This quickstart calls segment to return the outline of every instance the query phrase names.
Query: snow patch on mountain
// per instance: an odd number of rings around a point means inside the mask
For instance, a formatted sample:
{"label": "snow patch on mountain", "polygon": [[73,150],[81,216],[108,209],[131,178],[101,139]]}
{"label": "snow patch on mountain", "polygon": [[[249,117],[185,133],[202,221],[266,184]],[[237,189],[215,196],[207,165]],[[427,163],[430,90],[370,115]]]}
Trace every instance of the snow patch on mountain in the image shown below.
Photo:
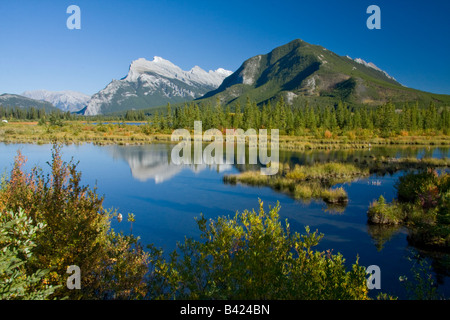
{"label": "snow patch on mountain", "polygon": [[365,66],[376,70],[383,73],[387,77],[391,79],[396,81],[396,79],[388,74],[388,73],[378,67],[373,63],[371,62],[367,62],[364,60],[360,58],[358,58],[352,59],[349,55],[345,56],[349,59],[354,61]]}

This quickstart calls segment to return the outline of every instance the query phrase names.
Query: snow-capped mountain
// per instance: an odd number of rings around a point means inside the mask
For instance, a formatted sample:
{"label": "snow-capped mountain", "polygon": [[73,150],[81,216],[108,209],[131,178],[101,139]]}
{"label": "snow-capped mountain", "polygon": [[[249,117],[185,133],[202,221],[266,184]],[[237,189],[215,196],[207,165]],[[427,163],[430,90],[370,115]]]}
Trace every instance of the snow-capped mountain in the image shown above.
{"label": "snow-capped mountain", "polygon": [[91,97],[88,95],[79,92],[71,91],[58,91],[36,90],[31,91],[25,91],[21,95],[32,99],[50,102],[52,104],[63,111],[75,112],[80,110],[86,106]]}
{"label": "snow-capped mountain", "polygon": [[91,115],[101,114],[132,109],[141,109],[159,106],[169,103],[175,103],[183,101],[192,100],[200,97],[207,92],[216,89],[232,72],[221,68],[208,72],[197,66],[188,71],[183,70],[171,62],[160,57],[155,56],[152,61],[141,58],[136,60],[131,63],[127,76],[119,80],[114,80],[107,85],[103,90],[93,95],[88,103],[84,115]]}

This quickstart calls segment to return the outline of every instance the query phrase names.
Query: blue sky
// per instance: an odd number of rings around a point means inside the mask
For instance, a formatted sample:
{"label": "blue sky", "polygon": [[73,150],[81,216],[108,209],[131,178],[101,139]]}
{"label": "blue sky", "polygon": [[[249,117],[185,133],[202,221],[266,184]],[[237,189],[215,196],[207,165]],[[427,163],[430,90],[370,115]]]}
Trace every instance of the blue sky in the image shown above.
{"label": "blue sky", "polygon": [[[0,3],[0,93],[21,93],[26,90],[45,89],[54,91],[71,90],[92,94],[102,89],[113,79],[120,79],[126,75],[131,61],[141,57],[151,60],[155,56],[160,56],[173,62],[186,71],[197,65],[206,70],[222,67],[234,71],[247,59],[258,54],[263,54],[294,39],[299,38],[310,43],[321,45],[338,54],[359,57],[380,67],[406,86],[432,92],[450,94],[450,1],[361,0],[319,1],[288,0],[272,1],[233,0],[229,1],[168,1],[133,0],[128,1],[78,0],[65,1],[27,0],[1,1]],[[66,28],[67,7],[73,4],[81,8],[81,30],[70,30]],[[370,30],[366,27],[367,7],[374,4],[381,8],[381,30]]]}

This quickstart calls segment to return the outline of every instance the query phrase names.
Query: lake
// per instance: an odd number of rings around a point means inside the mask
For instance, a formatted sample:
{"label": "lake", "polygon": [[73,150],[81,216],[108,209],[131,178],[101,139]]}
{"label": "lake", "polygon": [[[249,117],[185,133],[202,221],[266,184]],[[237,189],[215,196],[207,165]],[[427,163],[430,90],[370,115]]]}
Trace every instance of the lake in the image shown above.
{"label": "lake", "polygon": [[[234,214],[245,209],[258,208],[258,199],[262,200],[266,208],[280,202],[282,220],[288,219],[292,231],[304,232],[304,226],[309,226],[312,231],[317,230],[325,236],[317,248],[323,250],[332,249],[334,253],[341,252],[349,264],[354,263],[359,255],[359,263],[364,266],[377,265],[381,271],[381,291],[404,298],[405,291],[399,280],[400,276],[409,275],[412,264],[408,259],[415,250],[408,245],[406,228],[388,229],[367,225],[367,210],[371,202],[382,195],[390,202],[395,196],[395,183],[402,172],[379,176],[375,175],[342,185],[348,193],[349,201],[345,209],[332,209],[321,201],[302,202],[267,187],[255,187],[225,184],[222,177],[226,174],[234,174],[252,167],[243,165],[229,165],[211,166],[203,165],[179,166],[171,163],[170,155],[173,144],[155,144],[140,146],[128,146],[83,144],[64,146],[62,150],[64,160],[68,161],[72,158],[78,162],[84,183],[98,188],[98,193],[105,196],[104,207],[115,207],[125,217],[121,223],[113,220],[112,228],[130,233],[130,224],[126,221],[127,213],[135,213],[136,219],[132,227],[133,234],[138,235],[144,245],[152,243],[168,252],[175,249],[177,241],[183,242],[186,237],[199,237],[199,232],[194,218],[202,214],[207,218]],[[450,157],[449,148],[397,148],[387,147],[362,150],[291,152],[280,151],[280,162],[287,162],[293,165],[330,161],[350,161],[372,156],[399,157],[411,156],[418,157]],[[51,159],[51,145],[17,144],[0,144],[0,170],[7,173],[11,170],[14,157],[19,148],[28,159],[27,169],[37,165],[46,170]],[[448,260],[448,255],[426,252],[421,253],[430,260],[440,284],[439,288],[446,296],[450,296],[449,267],[444,267],[443,262]],[[378,290],[371,290],[371,296],[377,295]]]}

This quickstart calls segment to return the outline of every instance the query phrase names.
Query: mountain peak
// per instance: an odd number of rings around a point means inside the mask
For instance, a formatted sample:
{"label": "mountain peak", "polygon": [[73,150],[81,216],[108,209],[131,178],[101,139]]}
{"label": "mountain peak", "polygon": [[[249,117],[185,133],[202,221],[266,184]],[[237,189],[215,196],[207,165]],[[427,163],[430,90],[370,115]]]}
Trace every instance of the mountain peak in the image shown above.
{"label": "mountain peak", "polygon": [[164,105],[169,102],[173,103],[191,100],[198,98],[210,90],[216,89],[231,72],[221,68],[214,71],[207,72],[197,65],[187,72],[171,62],[159,56],[154,56],[151,61],[144,58],[140,58],[131,62],[127,76],[119,80],[114,80],[106,87],[92,97],[85,112],[86,115],[92,115],[127,109],[131,108],[140,109]]}
{"label": "mountain peak", "polygon": [[256,55],[244,61],[238,70],[224,80],[220,87],[204,95],[201,99],[218,98],[225,104],[234,103],[245,103],[245,97],[250,96],[259,104],[281,97],[300,97],[296,100],[324,101],[322,103],[334,103],[339,100],[356,105],[369,103],[374,105],[383,103],[392,97],[398,97],[403,88],[395,79],[379,68],[373,63],[358,59],[346,58],[336,54],[319,45],[310,44],[300,39],[294,39],[288,43],[275,48],[267,54]]}
{"label": "mountain peak", "polygon": [[132,82],[137,81],[143,75],[147,75],[151,74],[155,76],[161,76],[168,79],[176,79],[187,83],[190,85],[208,85],[214,87],[218,87],[226,76],[230,75],[233,72],[220,68],[215,71],[211,71],[207,72],[197,65],[188,71],[183,70],[179,67],[170,61],[158,56],[154,56],[152,61],[142,58],[135,60],[131,63],[128,75],[123,79]]}
{"label": "mountain peak", "polygon": [[193,73],[206,73],[206,71],[200,67],[196,65],[197,66],[195,66],[188,72]]}
{"label": "mountain peak", "polygon": [[[157,63],[161,63],[168,62],[170,63],[170,61],[163,58],[159,56],[154,56],[153,58],[153,62]],[[146,59],[142,58],[140,59],[144,59],[144,60]]]}
{"label": "mountain peak", "polygon": [[[179,70],[179,67],[175,65],[175,64],[170,61],[159,56],[154,56],[152,61],[146,61],[152,64],[156,64],[160,66],[165,66],[169,68],[178,68]],[[144,60],[146,59],[142,58],[140,58]]]}
{"label": "mountain peak", "polygon": [[132,61],[127,78],[127,80],[131,81],[135,81],[141,74],[150,73],[156,73],[170,78],[174,76],[182,71],[181,69],[169,61],[158,56],[155,56],[152,61],[150,61],[144,58],[140,58],[136,60]]}
{"label": "mountain peak", "polygon": [[219,68],[214,71],[210,71],[210,73],[213,72],[218,73],[216,74],[221,74],[227,76],[231,75],[234,72],[221,68]]}

